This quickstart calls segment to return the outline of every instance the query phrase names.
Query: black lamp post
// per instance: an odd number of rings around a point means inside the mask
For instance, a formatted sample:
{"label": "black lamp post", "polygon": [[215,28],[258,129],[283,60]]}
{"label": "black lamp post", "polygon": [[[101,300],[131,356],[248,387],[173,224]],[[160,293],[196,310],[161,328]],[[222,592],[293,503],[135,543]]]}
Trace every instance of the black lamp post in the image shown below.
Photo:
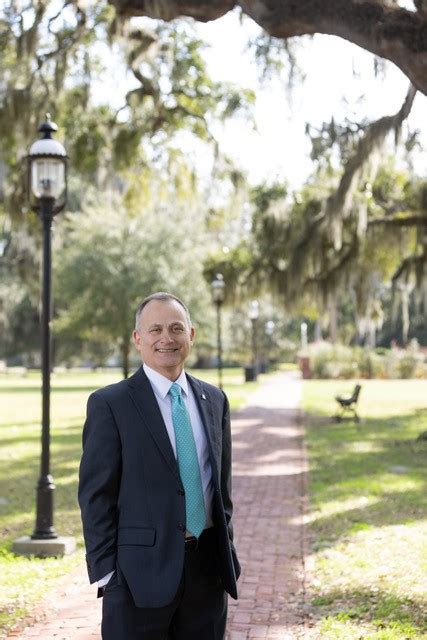
{"label": "black lamp post", "polygon": [[221,328],[221,308],[224,301],[225,293],[225,283],[222,274],[219,273],[211,283],[212,295],[217,312],[217,349],[218,371],[218,384],[220,389],[223,389],[222,376],[222,351]]}
{"label": "black lamp post", "polygon": [[258,358],[257,349],[257,323],[259,316],[259,302],[256,300],[254,300],[250,303],[248,316],[251,322],[252,328],[252,359],[253,375],[253,379],[256,380],[258,371],[257,370],[257,362]]}
{"label": "black lamp post", "polygon": [[53,524],[53,501],[55,485],[50,470],[50,391],[51,345],[50,326],[52,305],[51,298],[51,234],[53,218],[64,208],[66,202],[67,170],[67,154],[62,144],[52,138],[52,134],[58,130],[47,113],[46,120],[38,129],[42,137],[31,146],[28,157],[28,171],[30,203],[33,210],[37,212],[42,223],[43,237],[43,269],[42,292],[41,333],[42,365],[42,406],[41,467],[37,490],[36,524],[31,539],[36,540],[50,540],[58,537]]}

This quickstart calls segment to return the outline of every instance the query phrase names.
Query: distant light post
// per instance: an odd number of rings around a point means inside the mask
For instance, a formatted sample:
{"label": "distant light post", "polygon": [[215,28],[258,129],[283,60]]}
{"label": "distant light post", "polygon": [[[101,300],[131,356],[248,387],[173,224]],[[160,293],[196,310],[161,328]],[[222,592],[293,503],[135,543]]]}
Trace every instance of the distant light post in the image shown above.
{"label": "distant light post", "polygon": [[218,383],[221,390],[223,388],[222,371],[223,368],[222,361],[221,317],[221,308],[224,301],[225,293],[225,283],[222,274],[218,273],[211,284],[212,294],[213,301],[216,307],[217,315],[217,356],[218,378]]}
{"label": "distant light post", "polygon": [[308,342],[308,337],[307,330],[308,332],[308,327],[306,322],[302,322],[300,327],[301,333],[301,349],[304,350],[307,348]]}
{"label": "distant light post", "polygon": [[268,320],[265,324],[265,332],[268,338],[268,359],[271,363],[271,357],[273,342],[272,338],[275,327],[275,325],[274,321],[270,320]]}
{"label": "distant light post", "polygon": [[36,520],[34,531],[28,544],[25,538],[16,541],[14,547],[18,553],[32,553],[42,555],[60,555],[73,551],[75,543],[73,538],[63,538],[59,539],[53,524],[54,482],[50,470],[50,390],[51,346],[50,325],[52,312],[51,291],[51,234],[53,218],[63,209],[66,203],[67,177],[67,154],[62,144],[52,138],[52,134],[57,131],[57,126],[52,122],[48,113],[46,120],[38,129],[42,137],[31,145],[28,157],[28,180],[30,204],[41,220],[43,233],[43,266],[42,289],[41,334],[42,369],[42,411],[41,462],[40,475],[37,487]]}
{"label": "distant light post", "polygon": [[253,379],[256,380],[257,376],[257,361],[258,357],[257,350],[257,323],[259,316],[259,303],[256,299],[250,302],[248,316],[251,322],[252,328],[252,357],[253,375]]}
{"label": "distant light post", "polygon": [[0,236],[0,258],[3,258],[6,252],[9,241],[9,239],[8,235],[3,232]]}

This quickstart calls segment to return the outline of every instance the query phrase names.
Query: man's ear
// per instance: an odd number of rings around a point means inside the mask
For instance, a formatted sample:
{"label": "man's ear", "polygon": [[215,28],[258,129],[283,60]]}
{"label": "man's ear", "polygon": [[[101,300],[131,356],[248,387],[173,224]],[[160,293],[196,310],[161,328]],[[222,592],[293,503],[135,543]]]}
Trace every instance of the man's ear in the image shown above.
{"label": "man's ear", "polygon": [[195,328],[192,326],[190,330],[190,339],[192,343],[194,341],[195,333]]}
{"label": "man's ear", "polygon": [[138,348],[140,345],[140,335],[138,331],[134,330],[132,334],[132,337],[134,345]]}

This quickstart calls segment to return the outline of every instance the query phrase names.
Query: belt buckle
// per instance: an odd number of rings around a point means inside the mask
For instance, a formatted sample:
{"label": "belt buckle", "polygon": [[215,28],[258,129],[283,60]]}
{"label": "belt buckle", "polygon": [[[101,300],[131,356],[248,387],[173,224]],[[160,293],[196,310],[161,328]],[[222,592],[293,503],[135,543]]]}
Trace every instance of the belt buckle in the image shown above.
{"label": "belt buckle", "polygon": [[192,536],[185,539],[185,552],[189,552],[197,549],[198,545],[198,539],[194,536]]}

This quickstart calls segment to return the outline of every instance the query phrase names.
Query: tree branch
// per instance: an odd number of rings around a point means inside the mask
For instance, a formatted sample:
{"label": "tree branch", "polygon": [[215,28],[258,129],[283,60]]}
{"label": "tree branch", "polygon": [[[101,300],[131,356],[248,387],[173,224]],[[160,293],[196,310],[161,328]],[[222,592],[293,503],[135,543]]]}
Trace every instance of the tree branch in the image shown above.
{"label": "tree branch", "polygon": [[368,221],[368,227],[383,225],[390,225],[400,227],[427,226],[427,215],[403,215],[401,214],[399,215],[382,217],[378,218],[373,218]]}
{"label": "tree branch", "polygon": [[[326,203],[326,219],[334,231],[334,242],[338,250],[342,241],[341,232],[342,220],[350,214],[354,193],[358,185],[358,181],[363,168],[373,152],[381,147],[389,132],[394,130],[397,134],[404,120],[410,113],[416,92],[415,86],[410,85],[408,92],[402,105],[398,112],[391,116],[385,116],[371,123],[365,130],[364,136],[360,138],[355,154],[350,158],[345,165],[343,174],[336,192],[329,197]],[[334,230],[334,222],[337,223]]]}
{"label": "tree branch", "polygon": [[332,279],[337,274],[341,273],[346,265],[354,259],[357,255],[358,249],[358,245],[357,241],[353,241],[352,243],[342,247],[341,251],[335,256],[335,263],[324,269],[318,274],[305,279],[305,285],[310,286],[321,283],[326,283]]}
{"label": "tree branch", "polygon": [[410,256],[404,259],[394,273],[391,279],[393,285],[396,284],[400,277],[401,277],[405,274],[408,275],[413,267],[420,263],[425,263],[425,255],[419,256]]}
{"label": "tree branch", "polygon": [[146,16],[161,19],[168,21],[180,16],[188,16],[200,21],[205,22],[216,19],[224,15],[231,10],[238,4],[235,0],[206,0],[204,1],[192,0],[112,0],[110,3],[115,6],[119,15],[126,16]]}
{"label": "tree branch", "polygon": [[[78,23],[75,30],[65,38],[62,39],[58,37],[58,34],[55,34],[57,38],[58,44],[57,48],[51,50],[36,56],[37,65],[31,77],[29,85],[31,85],[36,74],[40,74],[43,66],[46,62],[64,53],[64,51],[71,50],[72,47],[79,42],[82,36],[85,32],[87,18],[86,13],[79,9],[77,13],[78,19]],[[64,6],[66,6],[66,2]]]}
{"label": "tree branch", "polygon": [[427,13],[424,5],[419,1],[417,6],[425,8],[414,11],[402,8],[383,0],[203,0],[109,0],[116,8],[118,13],[125,16],[140,15],[169,21],[180,16],[189,16],[203,22],[219,18],[237,6],[274,37],[283,38],[319,33],[338,36],[396,64],[418,89],[427,95]]}

